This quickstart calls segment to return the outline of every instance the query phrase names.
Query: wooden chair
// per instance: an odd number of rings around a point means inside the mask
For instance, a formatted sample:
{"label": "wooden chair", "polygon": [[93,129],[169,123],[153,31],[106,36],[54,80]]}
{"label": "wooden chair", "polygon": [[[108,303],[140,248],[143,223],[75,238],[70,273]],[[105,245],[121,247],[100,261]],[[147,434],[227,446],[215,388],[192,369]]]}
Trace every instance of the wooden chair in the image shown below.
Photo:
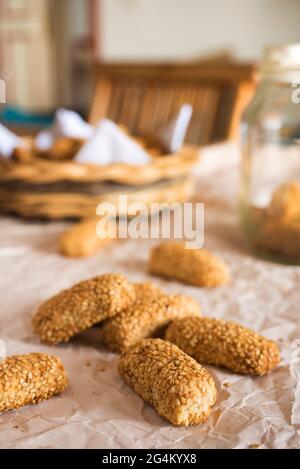
{"label": "wooden chair", "polygon": [[250,64],[239,64],[234,62],[226,56],[219,58],[211,59],[190,63],[163,64],[145,63],[99,63],[96,67],[96,89],[90,116],[90,122],[94,123],[103,117],[107,117],[120,124],[126,125],[132,134],[142,134],[151,135],[153,131],[166,123],[184,102],[190,103],[193,107],[193,116],[187,132],[186,143],[198,145],[205,145],[213,142],[237,138],[239,122],[241,113],[252,96],[255,86],[255,67]]}

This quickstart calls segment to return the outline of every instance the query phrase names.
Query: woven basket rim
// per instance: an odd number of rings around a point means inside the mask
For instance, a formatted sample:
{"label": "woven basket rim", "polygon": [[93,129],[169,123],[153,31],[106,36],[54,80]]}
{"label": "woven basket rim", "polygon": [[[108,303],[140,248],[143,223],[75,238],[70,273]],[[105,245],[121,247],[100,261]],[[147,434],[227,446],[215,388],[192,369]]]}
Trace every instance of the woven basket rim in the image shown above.
{"label": "woven basket rim", "polygon": [[21,181],[34,184],[52,183],[61,181],[86,182],[99,182],[107,181],[125,184],[134,184],[139,185],[153,182],[163,178],[170,179],[186,174],[198,159],[199,153],[199,147],[184,145],[178,153],[167,155],[153,157],[151,163],[141,166],[116,163],[105,166],[90,164],[83,164],[72,162],[57,162],[39,159],[34,160],[34,163],[27,163],[4,159],[0,159],[0,182]]}

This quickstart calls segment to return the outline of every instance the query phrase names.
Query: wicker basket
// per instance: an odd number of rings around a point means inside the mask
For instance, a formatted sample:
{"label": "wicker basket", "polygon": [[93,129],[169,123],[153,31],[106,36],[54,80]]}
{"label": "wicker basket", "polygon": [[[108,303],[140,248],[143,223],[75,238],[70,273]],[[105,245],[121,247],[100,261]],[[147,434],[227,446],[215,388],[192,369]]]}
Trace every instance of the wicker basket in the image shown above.
{"label": "wicker basket", "polygon": [[198,159],[198,149],[191,147],[183,147],[179,153],[173,155],[157,156],[153,158],[150,164],[143,166],[131,166],[123,164],[115,164],[104,166],[86,165],[70,162],[44,160],[40,158],[36,158],[27,163],[13,160],[0,159],[0,209],[2,213],[13,213],[28,217],[38,217],[54,219],[65,218],[78,218],[95,215],[96,206],[102,202],[108,202],[117,203],[119,194],[127,193],[129,202],[140,201],[146,203],[157,202],[184,201],[191,193],[191,182],[188,176],[192,167]]}

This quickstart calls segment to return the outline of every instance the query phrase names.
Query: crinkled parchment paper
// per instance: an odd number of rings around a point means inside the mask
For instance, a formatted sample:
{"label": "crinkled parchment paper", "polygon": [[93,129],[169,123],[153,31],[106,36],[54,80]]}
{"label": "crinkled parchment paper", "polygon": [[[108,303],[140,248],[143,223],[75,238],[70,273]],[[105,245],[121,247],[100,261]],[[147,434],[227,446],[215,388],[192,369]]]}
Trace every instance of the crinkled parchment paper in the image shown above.
{"label": "crinkled parchment paper", "polygon": [[113,245],[91,258],[74,260],[64,258],[57,253],[57,238],[67,224],[61,223],[40,223],[0,218],[0,338],[6,342],[7,354],[25,353],[33,351],[44,351],[58,355],[63,361],[70,377],[70,386],[63,395],[37,405],[0,415],[0,448],[245,448],[249,447],[270,448],[295,448],[300,446],[300,364],[296,361],[300,354],[300,307],[300,267],[291,267],[273,264],[252,257],[243,240],[236,211],[236,199],[238,187],[238,154],[231,146],[216,146],[204,152],[196,174],[199,201],[205,201],[205,245],[223,257],[230,264],[233,280],[230,286],[210,290],[184,286],[177,283],[155,279],[166,291],[186,293],[200,301],[205,314],[240,322],[279,342],[282,352],[282,362],[279,368],[268,376],[255,378],[241,376],[210,367],[219,389],[218,401],[207,423],[196,427],[176,428],[163,420],[122,382],[116,370],[117,356],[106,351],[102,346],[99,329],[95,328],[79,336],[67,345],[50,347],[41,344],[30,328],[31,316],[41,302],[58,291],[88,277],[110,271],[123,272],[132,281],[150,280],[145,268],[149,250],[155,241],[136,240]]}

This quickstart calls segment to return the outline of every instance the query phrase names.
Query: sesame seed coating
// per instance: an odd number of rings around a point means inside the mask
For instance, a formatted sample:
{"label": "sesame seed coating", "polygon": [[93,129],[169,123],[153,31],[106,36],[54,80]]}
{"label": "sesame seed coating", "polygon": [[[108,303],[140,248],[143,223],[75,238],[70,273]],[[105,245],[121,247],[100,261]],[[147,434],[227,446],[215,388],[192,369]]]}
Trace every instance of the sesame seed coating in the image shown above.
{"label": "sesame seed coating", "polygon": [[173,278],[190,285],[205,287],[214,287],[228,283],[230,276],[228,266],[221,260],[210,252],[204,249],[187,249],[183,243],[175,242],[172,241],[159,244],[152,250],[149,263],[149,269],[151,273],[168,278]]}
{"label": "sesame seed coating", "polygon": [[123,352],[124,350],[142,339],[155,336],[162,336],[165,328],[172,319],[188,316],[201,314],[200,306],[194,299],[183,295],[171,295],[152,293],[152,295],[148,293],[148,297],[140,298],[125,310],[105,323],[102,330],[104,343],[113,351],[119,353]]}
{"label": "sesame seed coating", "polygon": [[64,391],[68,384],[67,376],[63,366],[59,358],[43,353],[29,353],[31,354],[11,356],[0,362],[0,412],[15,409],[28,404],[35,404],[43,400],[48,399]]}
{"label": "sesame seed coating", "polygon": [[34,330],[44,342],[51,344],[56,344],[60,342],[65,342],[80,332],[85,330],[93,325],[117,314],[135,300],[135,290],[133,286],[129,284],[125,277],[119,274],[106,274],[79,283],[72,287],[57,294],[41,305],[33,319],[33,326]]}
{"label": "sesame seed coating", "polygon": [[213,378],[202,366],[171,343],[160,339],[144,339],[124,352],[121,356],[118,363],[118,371],[125,381],[138,395],[155,408],[160,415],[175,425],[183,425],[198,424],[206,421],[216,400],[217,392]]}
{"label": "sesame seed coating", "polygon": [[231,370],[237,373],[255,375],[263,375],[267,373],[277,366],[280,360],[280,355],[278,347],[276,343],[258,334],[252,330],[233,322],[204,317],[190,317],[188,318],[175,320],[169,326],[165,334],[165,338],[179,347],[186,353],[201,363],[209,365],[222,366]]}
{"label": "sesame seed coating", "polygon": [[162,289],[150,282],[146,282],[144,283],[134,284],[135,292],[136,299],[135,302],[147,298],[152,298],[164,295],[164,293]]}

